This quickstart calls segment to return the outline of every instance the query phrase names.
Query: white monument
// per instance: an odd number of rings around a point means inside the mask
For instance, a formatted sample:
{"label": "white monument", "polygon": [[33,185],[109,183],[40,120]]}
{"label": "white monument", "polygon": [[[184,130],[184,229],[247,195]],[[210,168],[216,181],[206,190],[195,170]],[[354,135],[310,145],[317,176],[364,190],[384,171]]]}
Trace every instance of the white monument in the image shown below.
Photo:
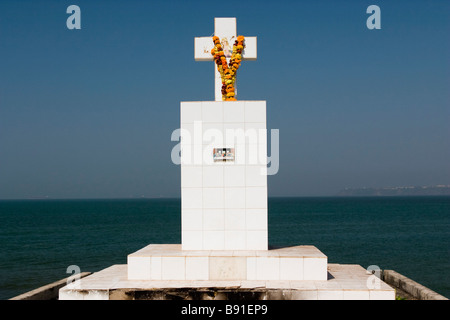
{"label": "white monument", "polygon": [[[286,299],[394,299],[395,291],[384,283],[376,288],[367,288],[371,276],[360,266],[327,264],[327,257],[314,246],[296,246],[268,250],[267,162],[266,101],[235,101],[235,84],[233,80],[240,61],[255,60],[257,56],[256,37],[236,37],[236,18],[216,18],[214,37],[195,38],[195,60],[200,61],[215,61],[215,101],[181,102],[180,110],[181,188],[181,212],[182,234],[181,244],[151,244],[128,256],[127,265],[115,265],[85,278],[71,286],[60,289],[60,299],[116,299],[116,292],[122,290],[128,299],[132,290],[153,292],[167,288],[232,288],[245,291],[257,288],[267,288],[266,298],[271,298],[271,292],[276,288]],[[244,49],[228,52],[233,41],[244,44]],[[229,64],[234,66],[231,73],[223,71]],[[223,50],[225,60],[216,52]],[[329,280],[328,271],[332,274]]]}
{"label": "white monument", "polygon": [[[151,245],[128,256],[128,278],[139,280],[170,280],[174,279],[205,280],[327,280],[327,257],[313,246],[299,246],[268,251],[267,162],[266,101],[222,101],[222,78],[215,65],[215,101],[181,102],[180,114],[181,144],[181,174],[182,234],[181,245]],[[235,18],[215,18],[215,35],[219,38],[223,48],[237,39]],[[200,61],[214,61],[210,50],[215,46],[212,37],[195,38],[195,60]],[[242,54],[242,61],[257,59],[256,37],[245,37],[245,48]]]}
{"label": "white monument", "polygon": [[[267,217],[267,196],[266,105],[265,101],[222,101],[222,81],[215,65],[215,101],[193,102],[181,102],[181,175],[182,219],[182,250],[268,250]],[[215,18],[215,35],[219,37],[222,44],[231,44],[237,39],[235,18]],[[213,44],[211,37],[195,38],[195,60],[200,61],[214,61],[210,51]],[[256,37],[245,37],[245,47],[242,60],[256,59]]]}

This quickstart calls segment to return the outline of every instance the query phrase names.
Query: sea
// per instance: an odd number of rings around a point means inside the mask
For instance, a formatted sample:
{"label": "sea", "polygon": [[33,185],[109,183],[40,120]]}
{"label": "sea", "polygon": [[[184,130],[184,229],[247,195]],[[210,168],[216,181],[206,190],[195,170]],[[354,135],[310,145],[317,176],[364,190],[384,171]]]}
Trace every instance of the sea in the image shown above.
{"label": "sea", "polygon": [[[127,255],[151,243],[181,243],[181,199],[92,199],[84,200],[0,200],[0,299],[4,300],[72,275],[74,265],[82,272],[95,272],[115,264],[127,264]],[[269,244],[275,246],[314,245],[326,255],[329,263],[356,264],[364,267],[377,266],[381,269],[392,269],[445,296],[450,298],[450,196],[434,196],[411,197],[311,197],[269,198]]]}

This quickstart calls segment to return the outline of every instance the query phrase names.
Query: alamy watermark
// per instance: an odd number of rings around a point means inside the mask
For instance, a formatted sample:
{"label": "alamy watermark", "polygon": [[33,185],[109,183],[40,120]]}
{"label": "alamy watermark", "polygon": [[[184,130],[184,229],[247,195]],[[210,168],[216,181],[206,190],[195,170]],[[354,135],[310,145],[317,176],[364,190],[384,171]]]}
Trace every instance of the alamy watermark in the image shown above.
{"label": "alamy watermark", "polygon": [[366,270],[370,275],[367,280],[366,283],[367,288],[371,290],[374,289],[380,289],[381,287],[381,270],[379,266],[375,265],[370,265]]}
{"label": "alamy watermark", "polygon": [[369,30],[377,29],[381,29],[381,10],[379,6],[375,5],[371,5],[367,8],[366,13],[368,14],[372,14],[367,18],[366,25]]}
{"label": "alamy watermark", "polygon": [[212,127],[210,128],[201,121],[195,121],[192,126],[179,128],[174,130],[171,135],[171,141],[180,141],[172,148],[171,155],[171,159],[174,164],[192,165],[213,164],[214,162],[213,150],[220,148],[227,148],[232,147],[235,151],[234,164],[261,165],[267,166],[267,175],[275,175],[279,169],[279,129],[270,129],[270,156],[267,155],[267,135],[268,129],[249,128],[245,129],[239,128],[230,128],[222,130]]}
{"label": "alamy watermark", "polygon": [[66,22],[66,25],[69,30],[77,29],[81,29],[81,10],[79,6],[75,5],[71,5],[67,7],[66,12],[68,14],[72,14],[67,18]]}
{"label": "alamy watermark", "polygon": [[[77,5],[71,5],[66,8],[66,13],[71,15],[66,19],[66,25],[69,30],[77,29],[81,29],[81,8]],[[369,30],[377,29],[381,29],[381,8],[377,5],[371,5],[367,7],[366,12],[367,14],[371,14],[366,21],[366,25]]]}
{"label": "alamy watermark", "polygon": [[79,289],[80,287],[80,278],[81,270],[79,266],[77,265],[71,265],[67,267],[66,272],[67,273],[72,275],[67,278],[66,282],[67,288],[72,289]]}

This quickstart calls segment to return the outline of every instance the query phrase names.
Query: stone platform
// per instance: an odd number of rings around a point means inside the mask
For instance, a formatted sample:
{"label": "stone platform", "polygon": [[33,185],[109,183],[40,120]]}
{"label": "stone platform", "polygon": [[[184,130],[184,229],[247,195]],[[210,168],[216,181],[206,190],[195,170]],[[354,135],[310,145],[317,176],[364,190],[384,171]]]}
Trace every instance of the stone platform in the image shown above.
{"label": "stone platform", "polygon": [[328,264],[327,271],[327,280],[239,280],[230,281],[222,280],[128,280],[128,271],[127,265],[115,265],[81,279],[74,283],[59,290],[59,300],[166,300],[179,299],[210,300],[348,300],[395,300],[395,290],[379,279],[374,282],[372,275],[359,265]]}
{"label": "stone platform", "polygon": [[182,250],[181,244],[151,244],[136,252],[128,255],[128,280],[261,280],[327,280],[327,256],[313,246],[296,246],[267,250]]}

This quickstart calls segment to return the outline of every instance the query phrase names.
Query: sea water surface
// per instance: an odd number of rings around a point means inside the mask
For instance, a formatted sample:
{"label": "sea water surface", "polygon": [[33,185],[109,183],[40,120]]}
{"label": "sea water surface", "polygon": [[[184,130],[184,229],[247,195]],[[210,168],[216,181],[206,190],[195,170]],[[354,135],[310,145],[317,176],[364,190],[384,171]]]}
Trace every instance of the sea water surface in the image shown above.
{"label": "sea water surface", "polygon": [[[126,264],[127,255],[151,243],[181,243],[181,199],[138,199],[118,200],[0,200],[0,299],[6,299],[71,275],[67,270],[70,265],[77,265],[82,272],[87,271],[95,272],[114,264]],[[358,264],[366,268],[371,265],[376,265],[383,269],[392,269],[450,298],[450,197],[372,197],[368,198],[348,197],[331,197],[327,198],[269,198],[269,244],[279,246],[304,245],[315,245],[327,256],[329,263]]]}

